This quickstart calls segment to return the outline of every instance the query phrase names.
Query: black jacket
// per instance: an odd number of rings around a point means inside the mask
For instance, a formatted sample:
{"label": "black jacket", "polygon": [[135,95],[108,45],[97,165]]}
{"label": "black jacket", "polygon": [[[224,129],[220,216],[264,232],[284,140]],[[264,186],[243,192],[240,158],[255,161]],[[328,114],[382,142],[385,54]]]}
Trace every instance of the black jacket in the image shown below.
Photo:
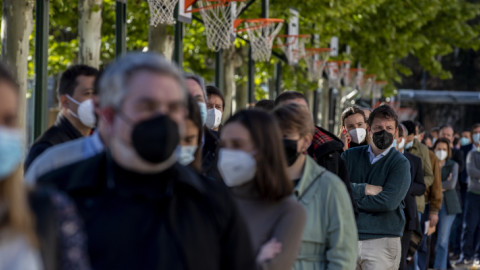
{"label": "black jacket", "polygon": [[206,176],[218,180],[222,179],[217,167],[217,163],[218,159],[217,155],[219,146],[219,138],[218,136],[219,132],[216,132],[204,127],[204,144],[202,150],[202,173]]}
{"label": "black jacket", "polygon": [[[72,197],[80,215],[84,220],[92,268],[97,270],[108,269],[203,269],[207,270],[224,269],[255,269],[255,259],[249,239],[248,231],[227,189],[218,182],[201,179],[192,170],[177,163],[157,177],[140,179],[131,179],[130,174],[115,163],[108,154],[102,153],[91,158],[52,172],[40,178],[38,184],[52,186],[64,191]],[[144,176],[131,172],[132,175]]]}
{"label": "black jacket", "polygon": [[410,164],[411,181],[411,185],[404,200],[405,204],[405,208],[404,209],[406,221],[405,230],[414,230],[418,229],[418,225],[417,206],[415,197],[420,196],[424,194],[426,190],[423,171],[422,166],[422,162],[420,158],[406,151],[405,150],[404,155],[408,160]]}
{"label": "black jacket", "polygon": [[70,122],[66,117],[60,114],[57,119],[54,125],[47,130],[37,139],[31,147],[27,157],[25,161],[25,171],[27,171],[31,163],[40,155],[47,149],[55,145],[80,138],[83,136]]}

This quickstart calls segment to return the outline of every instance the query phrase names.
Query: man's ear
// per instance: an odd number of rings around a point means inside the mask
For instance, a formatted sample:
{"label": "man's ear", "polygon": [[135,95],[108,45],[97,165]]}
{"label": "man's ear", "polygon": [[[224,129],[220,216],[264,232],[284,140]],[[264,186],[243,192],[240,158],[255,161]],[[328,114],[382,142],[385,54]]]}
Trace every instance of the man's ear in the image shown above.
{"label": "man's ear", "polygon": [[66,95],[60,95],[59,98],[59,104],[61,108],[63,108],[67,109],[69,104],[69,100]]}

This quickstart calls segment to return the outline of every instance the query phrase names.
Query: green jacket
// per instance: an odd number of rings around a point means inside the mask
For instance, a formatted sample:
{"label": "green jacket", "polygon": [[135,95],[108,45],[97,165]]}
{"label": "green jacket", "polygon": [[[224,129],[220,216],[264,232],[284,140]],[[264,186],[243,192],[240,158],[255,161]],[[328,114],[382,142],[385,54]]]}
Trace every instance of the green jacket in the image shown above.
{"label": "green jacket", "polygon": [[[407,151],[421,158],[424,175],[424,179],[427,190],[433,183],[434,181],[434,175],[432,166],[429,155],[429,151],[428,147],[419,142],[416,138],[414,141],[412,148]],[[425,209],[425,195],[416,197],[417,207],[417,211],[423,213]]]}
{"label": "green jacket", "polygon": [[351,202],[345,186],[341,180],[335,175],[324,168],[316,164],[314,160],[307,156],[303,174],[301,179],[295,190],[295,195],[304,206],[307,212],[307,221],[302,238],[302,242],[298,258],[295,263],[293,269],[300,270],[343,269],[355,269],[358,253],[358,238],[355,220]]}

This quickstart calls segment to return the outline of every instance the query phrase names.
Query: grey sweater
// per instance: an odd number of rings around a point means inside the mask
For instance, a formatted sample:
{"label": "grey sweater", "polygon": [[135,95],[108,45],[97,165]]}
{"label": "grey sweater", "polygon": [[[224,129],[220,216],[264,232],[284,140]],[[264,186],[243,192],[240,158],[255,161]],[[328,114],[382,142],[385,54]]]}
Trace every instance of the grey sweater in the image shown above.
{"label": "grey sweater", "polygon": [[469,192],[480,194],[480,152],[476,150],[473,150],[468,153],[467,158],[466,166],[468,175],[469,176],[468,189]]}
{"label": "grey sweater", "polygon": [[291,270],[299,252],[302,236],[306,221],[306,213],[303,206],[291,196],[282,199],[278,201],[267,201],[261,198],[258,193],[253,182],[253,180],[243,185],[231,189],[238,207],[246,222],[248,227],[253,248],[257,255],[260,251],[263,244],[274,238],[282,244],[282,248],[281,253],[276,255],[272,260],[269,260],[258,266],[260,270]]}

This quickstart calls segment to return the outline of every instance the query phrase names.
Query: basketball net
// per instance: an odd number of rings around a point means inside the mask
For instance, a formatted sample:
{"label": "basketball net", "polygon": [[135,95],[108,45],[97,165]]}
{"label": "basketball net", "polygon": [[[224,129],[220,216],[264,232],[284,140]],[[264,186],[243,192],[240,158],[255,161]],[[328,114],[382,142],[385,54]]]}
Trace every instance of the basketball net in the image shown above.
{"label": "basketball net", "polygon": [[197,3],[204,21],[205,31],[207,38],[207,45],[211,50],[218,51],[229,48],[232,44],[234,29],[233,25],[236,18],[239,14],[245,4],[242,2],[237,6],[237,2],[233,1],[219,0],[198,0]]}
{"label": "basketball net", "polygon": [[179,0],[148,0],[148,3],[150,11],[150,25],[155,26],[159,24],[165,24],[172,25],[176,23],[174,16],[175,7]]}
{"label": "basketball net", "polygon": [[284,23],[269,23],[262,27],[257,27],[255,23],[245,22],[248,30],[247,31],[252,49],[252,58],[256,61],[269,61],[271,56],[272,48],[275,37],[281,29]]}

